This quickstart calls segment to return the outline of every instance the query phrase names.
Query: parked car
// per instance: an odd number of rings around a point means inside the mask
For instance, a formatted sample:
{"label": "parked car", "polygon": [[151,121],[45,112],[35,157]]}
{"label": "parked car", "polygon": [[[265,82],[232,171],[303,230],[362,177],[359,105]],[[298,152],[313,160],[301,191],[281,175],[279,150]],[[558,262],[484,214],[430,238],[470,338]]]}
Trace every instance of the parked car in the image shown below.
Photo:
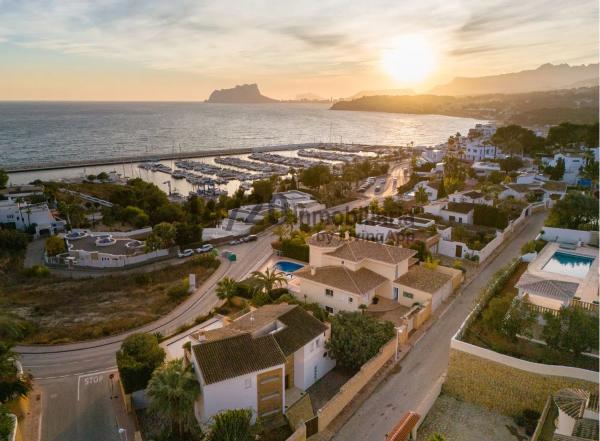
{"label": "parked car", "polygon": [[376,193],[381,191],[381,185],[378,184],[375,188],[376,189],[374,189]]}
{"label": "parked car", "polygon": [[244,243],[245,242],[249,242],[256,241],[258,238],[258,236],[254,235],[248,235],[242,239]]}
{"label": "parked car", "polygon": [[236,245],[242,243],[242,240],[240,239],[234,239],[229,242],[229,245]]}
{"label": "parked car", "polygon": [[211,244],[205,244],[200,247],[196,249],[195,250],[196,253],[200,254],[208,252],[214,249],[214,246]]}
{"label": "parked car", "polygon": [[177,253],[179,258],[183,258],[191,256],[194,254],[194,250],[192,249],[186,249]]}

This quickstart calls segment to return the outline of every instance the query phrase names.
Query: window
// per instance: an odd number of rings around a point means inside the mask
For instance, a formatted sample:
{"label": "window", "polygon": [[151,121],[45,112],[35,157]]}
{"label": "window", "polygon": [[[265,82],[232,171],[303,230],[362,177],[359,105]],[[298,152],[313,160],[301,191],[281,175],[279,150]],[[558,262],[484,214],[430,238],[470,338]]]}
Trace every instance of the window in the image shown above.
{"label": "window", "polygon": [[327,354],[329,353],[325,352],[323,354],[324,359],[326,356],[327,358]]}
{"label": "window", "polygon": [[351,303],[353,302],[353,298],[352,297],[348,297],[348,302]]}
{"label": "window", "polygon": [[403,296],[407,298],[412,299],[414,298],[414,295],[412,293],[408,292],[404,291],[406,292],[403,292]]}
{"label": "window", "polygon": [[318,368],[316,364],[314,367],[314,379],[316,382],[318,375]]}
{"label": "window", "polygon": [[251,379],[245,379],[244,382],[244,386],[247,390],[248,389],[252,387],[252,383]]}
{"label": "window", "polygon": [[334,312],[333,308],[332,307],[326,306],[325,309],[328,313],[333,314]]}
{"label": "window", "polygon": [[393,300],[398,300],[399,294],[399,288],[397,287],[393,287]]}
{"label": "window", "polygon": [[325,291],[325,295],[331,297],[333,297],[333,290],[328,288],[326,288]]}

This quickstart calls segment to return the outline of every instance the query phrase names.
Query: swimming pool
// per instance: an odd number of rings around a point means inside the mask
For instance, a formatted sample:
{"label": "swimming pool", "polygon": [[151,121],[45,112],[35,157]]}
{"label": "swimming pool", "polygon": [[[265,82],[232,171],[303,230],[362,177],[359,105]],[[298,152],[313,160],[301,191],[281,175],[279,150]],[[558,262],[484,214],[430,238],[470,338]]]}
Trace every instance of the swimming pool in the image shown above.
{"label": "swimming pool", "polygon": [[283,272],[288,273],[292,273],[304,267],[304,265],[293,262],[285,261],[279,261],[274,264],[275,268]]}
{"label": "swimming pool", "polygon": [[542,270],[559,274],[581,278],[585,278],[595,258],[591,257],[578,255],[556,251],[548,261],[542,268]]}

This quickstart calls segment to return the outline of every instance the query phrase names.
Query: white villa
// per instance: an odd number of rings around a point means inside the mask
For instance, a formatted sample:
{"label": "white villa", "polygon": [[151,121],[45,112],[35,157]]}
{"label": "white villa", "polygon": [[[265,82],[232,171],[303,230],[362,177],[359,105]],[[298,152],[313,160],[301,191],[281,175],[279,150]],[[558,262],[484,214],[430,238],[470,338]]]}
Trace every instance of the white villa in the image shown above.
{"label": "white villa", "polygon": [[[61,264],[94,268],[120,268],[138,264],[147,263],[153,260],[169,256],[169,249],[161,249],[149,252],[145,252],[145,242],[128,236],[127,233],[116,232],[112,233],[94,233],[88,230],[73,230],[63,235],[67,248],[67,253],[52,257],[46,257],[46,262],[50,264]],[[152,230],[149,228],[135,232],[139,234],[148,233]]]}
{"label": "white villa", "polygon": [[0,200],[0,224],[5,224],[12,225],[18,230],[26,230],[31,227],[35,227],[35,236],[46,235],[53,235],[63,230],[66,224],[63,220],[55,218],[46,203],[32,204],[15,202],[17,201],[11,197],[6,200]]}
{"label": "white villa", "polygon": [[423,207],[425,213],[428,213],[442,218],[446,221],[467,224],[473,224],[473,215],[475,207],[474,203],[460,202],[455,202],[440,201],[427,205]]}
{"label": "white villa", "polygon": [[433,311],[453,290],[452,275],[439,269],[431,269],[417,265],[416,250],[347,237],[343,239],[338,235],[318,232],[309,239],[310,254],[308,266],[295,272],[294,276],[298,281],[297,297],[321,304],[329,313],[336,313],[340,311],[358,311],[361,305],[368,306],[379,298],[383,302],[396,304],[409,308],[418,304],[423,305],[430,303]]}
{"label": "white villa", "polygon": [[495,162],[477,161],[473,163],[472,168],[478,175],[488,175],[493,172],[500,172],[501,170],[499,163]]}
{"label": "white villa", "polygon": [[468,140],[463,148],[464,150],[465,159],[472,161],[483,161],[487,159],[494,159],[498,156],[499,152],[495,146],[482,142],[478,139],[474,140]]}
{"label": "white villa", "polygon": [[565,164],[565,170],[564,175],[562,180],[569,184],[576,184],[579,176],[579,170],[585,163],[585,159],[580,156],[575,156],[561,153],[557,153],[552,157],[546,157],[542,158],[542,162],[546,165],[554,167],[557,165],[559,159],[563,159]]}
{"label": "white villa", "polygon": [[284,192],[274,193],[270,202],[268,203],[246,205],[229,210],[228,214],[229,218],[243,222],[250,223],[260,223],[270,212],[290,210],[294,212],[298,217],[300,223],[305,223],[311,225],[315,223],[319,223],[321,218],[320,214],[327,207],[315,200],[313,196],[308,193],[297,190],[291,190]]}
{"label": "white villa", "polygon": [[282,303],[277,305],[267,305],[246,314],[222,328],[200,332],[191,336],[191,359],[201,390],[195,405],[195,415],[200,423],[206,423],[218,412],[229,409],[248,408],[253,411],[253,419],[284,413],[287,406],[300,397],[301,393],[321,378],[335,366],[335,361],[328,356],[326,344],[330,337],[330,328],[299,306]]}
{"label": "white villa", "polygon": [[475,204],[487,205],[492,206],[494,202],[493,203],[493,199],[488,199],[484,193],[478,191],[472,190],[467,191],[456,192],[448,196],[450,202],[464,203]]}
{"label": "white villa", "polygon": [[423,188],[427,194],[428,200],[433,201],[438,200],[438,194],[440,187],[440,182],[434,181],[419,181],[414,187],[415,194],[419,188]]}

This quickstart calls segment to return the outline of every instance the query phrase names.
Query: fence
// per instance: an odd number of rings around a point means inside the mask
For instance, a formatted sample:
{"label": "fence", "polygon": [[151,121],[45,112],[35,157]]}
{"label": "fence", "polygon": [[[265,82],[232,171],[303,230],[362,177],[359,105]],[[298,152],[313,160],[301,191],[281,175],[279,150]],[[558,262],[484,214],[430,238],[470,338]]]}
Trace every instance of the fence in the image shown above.
{"label": "fence", "polygon": [[571,302],[571,306],[589,311],[594,313],[597,314],[599,313],[599,305],[594,303],[584,302],[580,300],[574,299]]}
{"label": "fence", "polygon": [[319,425],[319,432],[323,431],[333,420],[349,403],[356,395],[394,355],[396,350],[396,336],[380,349],[378,354],[362,366],[360,370],[340,388],[340,391],[322,408],[317,412]]}

